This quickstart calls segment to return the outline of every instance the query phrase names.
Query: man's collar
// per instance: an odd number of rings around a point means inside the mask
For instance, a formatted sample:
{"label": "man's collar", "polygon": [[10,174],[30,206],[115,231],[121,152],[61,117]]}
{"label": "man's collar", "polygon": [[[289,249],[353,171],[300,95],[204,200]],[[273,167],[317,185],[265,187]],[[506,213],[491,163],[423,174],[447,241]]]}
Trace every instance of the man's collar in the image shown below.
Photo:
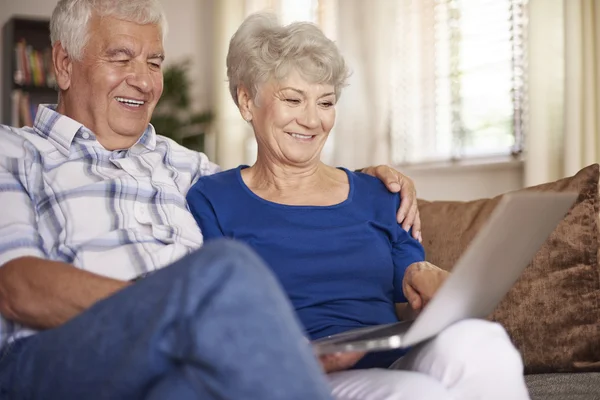
{"label": "man's collar", "polygon": [[[45,137],[67,158],[69,154],[71,145],[75,137],[78,136],[85,140],[96,140],[94,133],[82,124],[56,111],[56,105],[46,104],[41,104],[38,108],[34,124],[34,127],[38,134]],[[149,124],[145,131],[132,148],[137,144],[141,144],[148,150],[153,151],[156,146],[156,134],[153,126]]]}
{"label": "man's collar", "polygon": [[34,124],[34,128],[38,134],[47,138],[64,156],[68,156],[71,144],[78,131],[83,128],[82,124],[55,111],[57,105],[39,105]]}
{"label": "man's collar", "polygon": [[148,126],[142,135],[138,140],[135,145],[140,144],[150,151],[151,151],[155,150],[156,146],[156,133],[154,128],[152,124],[148,124]]}

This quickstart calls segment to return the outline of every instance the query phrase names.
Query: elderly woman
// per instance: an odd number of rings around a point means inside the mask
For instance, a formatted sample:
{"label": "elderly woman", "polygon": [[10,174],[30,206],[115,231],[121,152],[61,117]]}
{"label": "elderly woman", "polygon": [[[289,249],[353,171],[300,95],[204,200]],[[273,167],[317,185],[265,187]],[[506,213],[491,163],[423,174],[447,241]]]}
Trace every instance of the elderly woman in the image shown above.
{"label": "elderly woman", "polygon": [[[420,310],[444,280],[445,272],[424,261],[424,251],[420,243],[398,225],[395,215],[399,202],[398,196],[390,193],[380,181],[369,176],[324,164],[319,157],[336,119],[335,107],[348,76],[346,65],[335,44],[312,24],[302,22],[281,27],[270,15],[253,15],[245,20],[231,40],[227,60],[227,69],[231,94],[243,117],[253,128],[258,144],[257,162],[251,166],[244,166],[200,179],[187,195],[189,206],[207,240],[227,236],[246,242],[266,260],[288,295],[309,337],[314,339],[356,328],[398,321],[404,312]],[[497,324],[473,320],[455,324],[431,341],[418,346],[405,355],[395,351],[368,354],[354,366],[354,370],[328,374],[335,398],[444,399],[528,399],[522,373],[522,361],[502,328]]]}

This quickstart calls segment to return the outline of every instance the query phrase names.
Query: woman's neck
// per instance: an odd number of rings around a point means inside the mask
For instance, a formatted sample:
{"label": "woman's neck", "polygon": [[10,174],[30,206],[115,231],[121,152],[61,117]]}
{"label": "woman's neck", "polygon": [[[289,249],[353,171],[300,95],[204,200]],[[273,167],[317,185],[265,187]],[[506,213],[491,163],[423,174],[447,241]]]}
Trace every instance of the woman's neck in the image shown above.
{"label": "woman's neck", "polygon": [[326,171],[328,167],[319,162],[310,165],[302,166],[281,165],[267,162],[258,159],[256,163],[251,167],[244,171],[251,187],[262,190],[273,191],[284,193],[292,191],[294,192],[317,186],[326,179],[327,174]]}
{"label": "woman's neck", "polygon": [[350,189],[348,177],[345,172],[338,169],[319,162],[310,165],[300,166],[283,165],[276,162],[270,162],[259,157],[253,166],[241,171],[243,181],[254,194],[266,200],[280,204],[295,205],[326,206],[338,204],[348,199]]}

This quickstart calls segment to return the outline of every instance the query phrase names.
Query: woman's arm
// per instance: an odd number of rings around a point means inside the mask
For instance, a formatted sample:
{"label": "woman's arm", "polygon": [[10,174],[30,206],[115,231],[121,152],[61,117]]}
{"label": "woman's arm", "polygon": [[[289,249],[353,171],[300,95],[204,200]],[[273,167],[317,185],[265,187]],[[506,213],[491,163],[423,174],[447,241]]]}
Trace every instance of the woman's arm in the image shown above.
{"label": "woman's arm", "polygon": [[419,313],[420,312],[413,310],[409,303],[396,303],[395,306],[395,310],[397,318],[401,321],[410,321],[415,320]]}
{"label": "woman's arm", "polygon": [[406,270],[403,280],[402,287],[404,294],[413,310],[419,311],[424,308],[444,282],[450,273],[426,261],[412,263]]}
{"label": "woman's arm", "polygon": [[405,303],[395,303],[396,314],[401,321],[414,320],[439,289],[449,274],[448,272],[428,262],[423,261],[411,264],[406,270],[403,278],[402,287],[403,292],[408,301]]}
{"label": "woman's arm", "polygon": [[393,235],[394,239],[392,243],[392,257],[394,269],[394,279],[393,283],[394,291],[394,303],[404,303],[414,301],[414,293],[410,291],[411,287],[406,288],[405,281],[405,277],[407,274],[412,276],[412,272],[408,270],[411,265],[424,261],[425,257],[425,252],[423,246],[407,232],[399,225],[395,224],[394,229],[397,231]]}
{"label": "woman's arm", "polygon": [[412,229],[412,237],[420,242],[422,241],[421,232],[421,224],[417,201],[417,193],[413,180],[387,165],[381,165],[379,166],[363,168],[360,172],[379,178],[385,184],[389,191],[394,193],[399,192],[401,199],[400,205],[397,212],[397,221],[406,232]]}

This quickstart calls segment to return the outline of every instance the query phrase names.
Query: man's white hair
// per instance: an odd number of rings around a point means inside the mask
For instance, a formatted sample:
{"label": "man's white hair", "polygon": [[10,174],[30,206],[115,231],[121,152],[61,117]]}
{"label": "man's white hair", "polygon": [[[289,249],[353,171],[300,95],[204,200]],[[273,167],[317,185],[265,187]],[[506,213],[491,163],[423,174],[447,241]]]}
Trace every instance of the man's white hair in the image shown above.
{"label": "man's white hair", "polygon": [[161,5],[158,0],[60,0],[54,10],[50,22],[50,33],[52,46],[59,40],[69,56],[77,60],[81,60],[83,52],[89,38],[88,25],[89,21],[93,15],[104,17],[110,16],[115,18],[142,24],[156,24],[161,28],[163,41],[167,32],[167,22]]}

